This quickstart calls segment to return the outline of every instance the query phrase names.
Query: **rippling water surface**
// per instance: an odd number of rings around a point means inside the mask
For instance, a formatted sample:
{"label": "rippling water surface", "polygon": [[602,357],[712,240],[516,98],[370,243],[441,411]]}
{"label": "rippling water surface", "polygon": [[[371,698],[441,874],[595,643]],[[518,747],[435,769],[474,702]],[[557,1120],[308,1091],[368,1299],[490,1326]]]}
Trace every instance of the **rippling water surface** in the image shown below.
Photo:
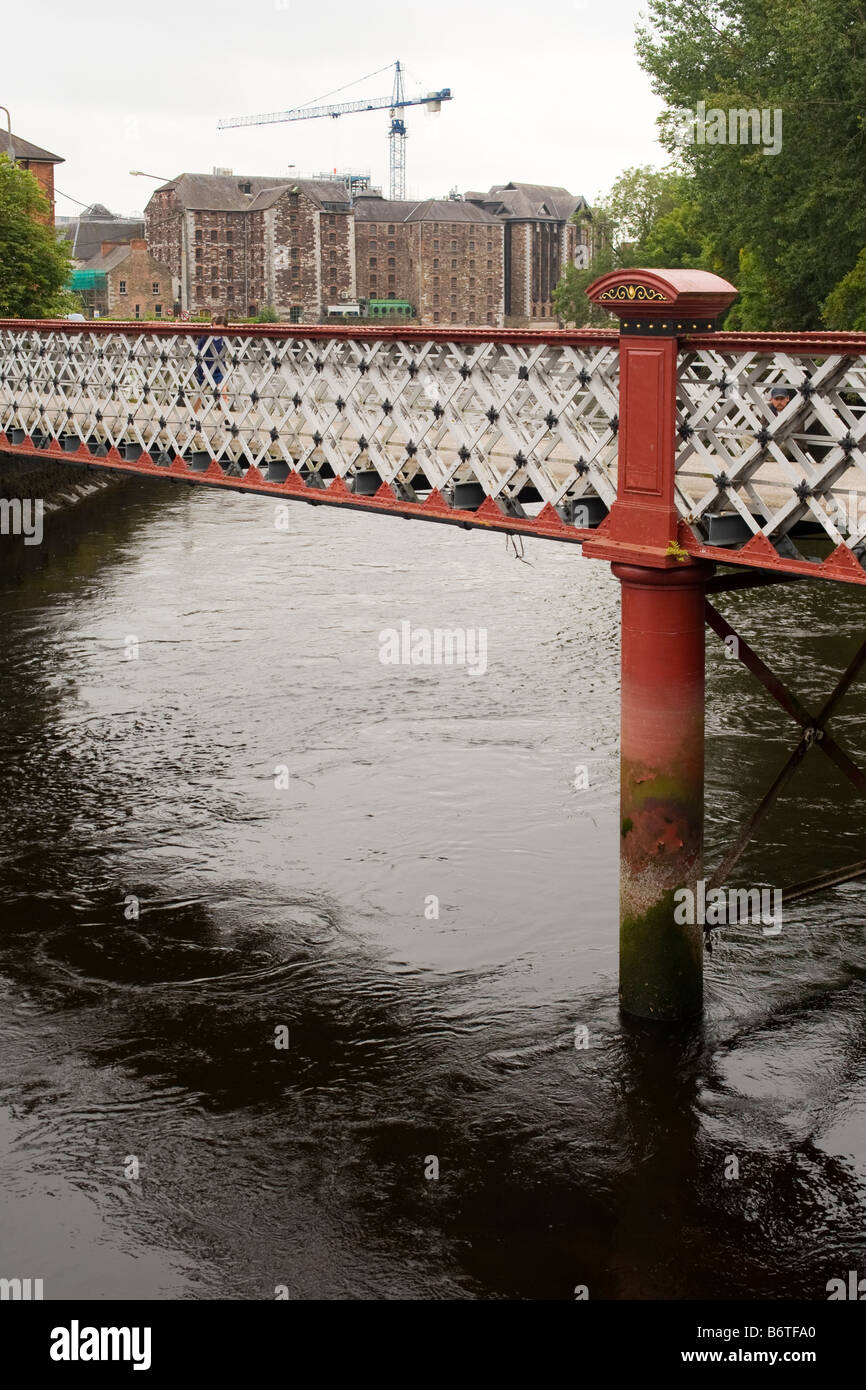
{"label": "rippling water surface", "polygon": [[[747,926],[728,929],[707,964],[707,1016],[702,1030],[670,1036],[623,1022],[616,1009],[618,591],[606,568],[563,546],[528,541],[523,564],[501,537],[297,506],[282,533],[269,500],[134,484],[47,542],[39,569],[2,577],[0,668],[0,1046],[0,1274],[43,1277],[48,1298],[271,1298],[280,1284],[295,1298],[564,1298],[585,1283],[592,1298],[825,1297],[826,1280],[864,1266],[866,926],[862,885],[851,884],[788,909],[780,938]],[[723,651],[709,648],[707,863],[715,861],[797,742],[795,726]],[[722,610],[808,704],[817,707],[866,627],[862,597],[837,587],[791,588],[720,598]],[[782,885],[864,856],[862,808],[830,763],[813,752],[739,870],[742,883]],[[414,626],[488,630],[488,672],[381,665],[379,633],[406,620]],[[863,691],[855,688],[833,728],[849,751],[866,756]],[[574,1049],[575,1024],[587,1026],[590,1047]]]}

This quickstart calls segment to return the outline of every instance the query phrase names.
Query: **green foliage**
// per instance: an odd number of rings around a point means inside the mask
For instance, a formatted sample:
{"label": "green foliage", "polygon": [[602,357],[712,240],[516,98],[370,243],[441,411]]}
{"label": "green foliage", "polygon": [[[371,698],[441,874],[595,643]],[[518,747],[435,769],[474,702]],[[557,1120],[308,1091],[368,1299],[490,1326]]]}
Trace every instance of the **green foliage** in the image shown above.
{"label": "green foliage", "polygon": [[279,323],[279,316],[273,306],[267,305],[262,308],[252,321],[259,324]]}
{"label": "green foliage", "polygon": [[584,292],[593,281],[613,270],[635,266],[691,267],[704,264],[710,253],[700,232],[697,208],[688,201],[688,182],[678,170],[658,170],[649,165],[626,169],[615,181],[609,193],[588,214],[576,212],[574,220],[579,223],[586,219],[591,226],[592,256],[587,270],[568,265],[554,293],[554,309],[560,319],[580,327],[592,325],[609,326],[613,321],[609,313],[592,305]]}
{"label": "green foliage", "polygon": [[837,284],[822,306],[822,314],[826,327],[832,330],[846,330],[866,332],[866,247],[861,252],[854,266]]}
{"label": "green foliage", "polygon": [[[688,203],[698,210],[692,229],[711,268],[740,285],[741,295],[725,326],[802,330],[822,327],[822,304],[838,326],[851,327],[861,302],[850,282],[843,291],[839,282],[854,273],[866,239],[866,15],[859,0],[815,0],[791,5],[790,0],[648,0],[648,19],[638,28],[637,55],[667,107],[661,122],[663,143],[678,159],[688,180]],[[700,100],[709,108],[782,111],[781,151],[767,155],[760,144],[681,144],[676,133],[684,111],[694,112]]]}
{"label": "green foliage", "polygon": [[0,318],[42,318],[80,311],[78,302],[68,289],[71,272],[68,242],[58,240],[53,227],[40,219],[50,216],[49,206],[34,175],[10,162],[6,155],[0,155]]}

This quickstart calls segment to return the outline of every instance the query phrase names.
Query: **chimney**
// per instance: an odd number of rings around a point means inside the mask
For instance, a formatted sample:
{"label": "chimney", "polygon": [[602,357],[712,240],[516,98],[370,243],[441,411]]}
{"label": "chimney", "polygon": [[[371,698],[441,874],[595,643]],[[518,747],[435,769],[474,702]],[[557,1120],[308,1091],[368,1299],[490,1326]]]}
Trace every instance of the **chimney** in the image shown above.
{"label": "chimney", "polygon": [[110,252],[118,246],[123,244],[122,242],[112,241],[102,241],[100,245],[100,253],[102,257],[106,257]]}
{"label": "chimney", "polygon": [[147,243],[146,239],[134,238],[129,243],[132,251],[147,251]]}

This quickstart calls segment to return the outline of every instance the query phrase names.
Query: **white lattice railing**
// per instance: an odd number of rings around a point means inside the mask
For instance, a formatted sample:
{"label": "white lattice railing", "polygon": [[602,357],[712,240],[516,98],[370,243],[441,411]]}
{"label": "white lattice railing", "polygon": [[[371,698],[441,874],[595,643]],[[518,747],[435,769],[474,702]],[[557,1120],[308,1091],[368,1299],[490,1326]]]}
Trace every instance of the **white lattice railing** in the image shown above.
{"label": "white lattice railing", "polygon": [[[576,540],[600,522],[617,496],[618,338],[613,331],[565,333],[376,329],[205,328],[190,325],[29,323],[0,322],[0,448],[64,452],[77,460],[137,470],[198,474],[209,484],[272,490],[447,519],[474,515],[482,524]],[[738,335],[721,333],[682,339],[678,388],[676,501],[693,553],[732,557],[754,537],[782,564],[806,561],[800,545],[817,533],[857,554],[866,543],[866,335]],[[779,417],[770,408],[769,389],[782,382],[797,390],[792,402]],[[750,563],[764,563],[752,544]]]}
{"label": "white lattice railing", "polygon": [[309,488],[325,489],[338,477],[356,497],[373,497],[384,483],[398,501],[418,505],[432,490],[456,508],[474,510],[488,497],[507,518],[530,519],[547,504],[566,525],[597,523],[615,498],[617,355],[615,334],[570,335],[552,343],[540,335],[446,337],[375,331],[355,335],[328,330],[302,337],[280,332],[83,325],[79,330],[7,324],[0,329],[0,428],[11,446],[52,444],[75,453],[82,445],[99,457],[117,451],[125,462],[148,461],[167,468],[178,458],[197,471],[214,463],[232,479],[252,468],[279,484],[294,470]]}

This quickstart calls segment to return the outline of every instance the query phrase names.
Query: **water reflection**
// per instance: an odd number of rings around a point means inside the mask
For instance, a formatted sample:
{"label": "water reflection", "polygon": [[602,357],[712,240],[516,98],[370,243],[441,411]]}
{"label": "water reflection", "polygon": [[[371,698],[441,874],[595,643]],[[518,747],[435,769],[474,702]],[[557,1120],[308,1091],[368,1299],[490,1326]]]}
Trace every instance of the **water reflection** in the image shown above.
{"label": "water reflection", "polygon": [[[617,590],[601,568],[537,543],[518,566],[497,539],[297,509],[289,539],[275,532],[267,502],[173,493],[156,483],[105,506],[100,525],[58,547],[56,563],[2,591],[3,825],[2,1037],[5,1061],[0,1185],[27,1219],[5,1217],[3,1250],[56,1294],[268,1298],[280,1282],[296,1297],[571,1298],[580,1284],[594,1297],[822,1297],[826,1280],[862,1261],[865,913],[858,889],[845,887],[790,914],[781,939],[732,928],[709,963],[706,1024],[687,1034],[621,1022],[615,1004]],[[794,728],[720,651],[710,654],[709,862],[714,861],[797,737]],[[829,587],[726,598],[733,623],[814,705],[833,683],[816,664],[841,666],[862,618],[862,600]],[[742,870],[743,882],[784,882],[857,857],[863,833],[855,802],[813,754],[793,798],[780,805]],[[382,668],[377,633],[403,619],[489,629],[490,676],[472,683],[455,671]],[[860,691],[833,727],[852,753],[865,751]],[[276,792],[272,769],[291,766],[289,792]],[[590,767],[590,788],[575,791],[574,764]],[[141,1158],[140,1182],[123,1177],[127,1156]],[[129,634],[140,639],[140,660],[124,659]],[[439,897],[439,918],[424,918],[427,895]],[[574,1048],[575,1024],[587,1028],[589,1048]],[[275,1028],[288,1027],[289,1049],[274,1047]]]}

